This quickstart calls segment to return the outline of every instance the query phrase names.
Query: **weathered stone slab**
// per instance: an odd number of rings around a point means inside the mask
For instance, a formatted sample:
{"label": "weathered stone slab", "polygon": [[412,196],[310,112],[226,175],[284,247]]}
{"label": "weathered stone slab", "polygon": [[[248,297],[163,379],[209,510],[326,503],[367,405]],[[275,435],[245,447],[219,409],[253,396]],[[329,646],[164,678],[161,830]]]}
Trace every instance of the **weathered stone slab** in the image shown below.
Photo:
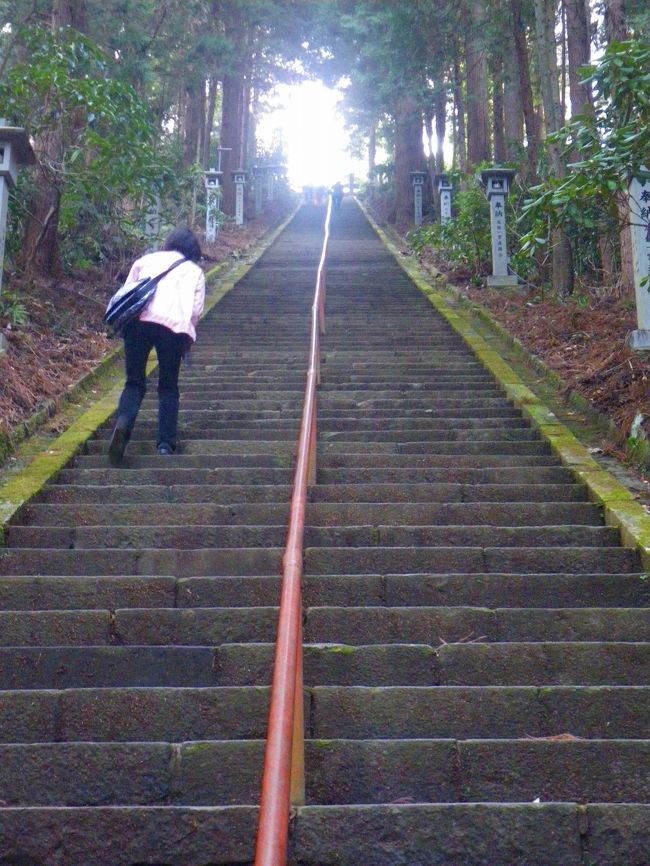
{"label": "weathered stone slab", "polygon": [[542,725],[542,735],[552,735],[567,733],[581,737],[617,739],[623,738],[650,739],[650,687],[622,687],[605,686],[593,687],[540,688],[540,702],[543,714]]}
{"label": "weathered stone slab", "polygon": [[441,681],[448,685],[643,685],[650,681],[650,645],[643,643],[544,643],[480,643],[450,644],[437,649]]}
{"label": "weathered stone slab", "polygon": [[134,688],[71,690],[60,693],[61,726],[59,739],[66,741],[174,741],[212,739],[243,739],[265,737],[267,724],[269,689],[265,687],[247,688],[207,688],[201,689],[167,688]]}
{"label": "weathered stone slab", "polygon": [[590,805],[586,808],[588,829],[586,841],[586,853],[591,862],[604,866],[646,866],[650,849],[650,805]]}
{"label": "weathered stone slab", "polygon": [[169,798],[171,789],[171,747],[166,744],[60,743],[30,745],[0,745],[0,761],[3,767],[2,798],[8,806],[24,805],[33,806],[117,805],[124,803],[143,805],[163,804]]}
{"label": "weathered stone slab", "polygon": [[349,608],[341,607],[323,607],[307,609],[305,623],[305,638],[309,641],[323,642],[327,640],[346,644],[399,643],[421,643],[437,646],[444,642],[451,642],[474,638],[496,639],[497,625],[493,612],[484,609],[460,607]]}
{"label": "weathered stone slab", "polygon": [[524,687],[503,688],[423,687],[394,687],[360,688],[314,687],[312,691],[312,731],[315,738],[419,738],[520,737],[540,735],[540,710],[536,689]]}
{"label": "weathered stone slab", "polygon": [[211,647],[177,647],[162,646],[46,647],[0,648],[0,689],[49,689],[150,686],[188,686],[203,687],[218,685],[215,667],[215,650]]}
{"label": "weathered stone slab", "polygon": [[493,866],[500,864],[518,866],[583,866],[576,807],[571,805],[477,805],[404,805],[329,807],[306,807],[298,811],[292,844],[295,862],[305,866],[357,866],[361,864],[380,866]]}
{"label": "weathered stone slab", "polygon": [[31,742],[48,742],[57,739],[58,734],[60,693],[52,690],[33,692],[9,691],[0,691],[0,741],[12,743]]}
{"label": "weathered stone slab", "polygon": [[645,802],[650,785],[650,741],[585,740],[542,740],[532,741],[467,741],[458,744],[460,765],[459,774],[464,799],[468,801],[531,802],[538,798],[543,802]]}
{"label": "weathered stone slab", "polygon": [[208,863],[220,866],[252,866],[258,809],[251,807],[214,807],[208,808],[174,807],[127,807],[19,809],[0,809],[0,846],[2,866],[19,863],[24,864],[80,866],[132,866],[136,863],[167,864],[171,866],[204,866]]}
{"label": "weathered stone slab", "polygon": [[76,645],[104,645],[110,642],[110,615],[108,611],[92,610],[80,610],[64,611],[38,611],[34,612],[12,611],[0,611],[0,646],[47,646]]}
{"label": "weathered stone slab", "polygon": [[258,608],[206,608],[119,610],[115,612],[115,634],[120,643],[139,645],[186,645],[209,646],[232,642],[257,641],[275,641],[277,627],[278,609],[271,607]]}

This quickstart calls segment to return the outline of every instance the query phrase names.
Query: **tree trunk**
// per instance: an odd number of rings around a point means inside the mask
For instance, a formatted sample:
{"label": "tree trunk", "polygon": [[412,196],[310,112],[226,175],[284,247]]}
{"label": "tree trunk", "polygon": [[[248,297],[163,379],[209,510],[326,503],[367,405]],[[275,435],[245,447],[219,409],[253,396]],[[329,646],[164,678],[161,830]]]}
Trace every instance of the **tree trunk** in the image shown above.
{"label": "tree trunk", "polygon": [[454,114],[455,118],[454,131],[454,165],[458,167],[464,175],[467,171],[467,158],[466,135],[463,93],[462,88],[462,79],[459,58],[460,47],[457,42],[457,49],[454,55]]}
{"label": "tree trunk", "polygon": [[629,35],[627,23],[625,0],[606,0],[604,7],[604,18],[607,41],[625,41]]}
{"label": "tree trunk", "polygon": [[370,126],[368,134],[368,172],[370,180],[374,181],[374,171],[376,164],[377,136],[377,126],[374,121]]}
{"label": "tree trunk", "polygon": [[435,124],[436,140],[435,163],[436,172],[441,173],[445,171],[444,158],[444,144],[446,132],[447,106],[447,94],[441,82],[440,89],[436,92],[435,99]]}
{"label": "tree trunk", "polygon": [[519,88],[526,131],[529,179],[533,182],[537,179],[539,149],[540,145],[540,128],[539,119],[535,111],[533,97],[530,74],[530,64],[525,29],[523,24],[521,8],[521,0],[510,0],[511,22],[519,80]]}
{"label": "tree trunk", "polygon": [[[620,291],[623,296],[634,295],[635,289],[631,231],[629,225],[629,208],[625,196],[618,196],[617,202],[620,230],[619,238],[621,267],[620,280]],[[608,42],[615,41],[625,41],[629,36],[627,24],[625,0],[606,0],[604,14],[605,28]]]}
{"label": "tree trunk", "polygon": [[223,91],[221,134],[221,146],[225,149],[222,153],[223,187],[224,191],[222,206],[225,213],[231,215],[235,215],[235,188],[231,172],[241,167],[238,164],[241,151],[241,142],[242,120],[241,116],[242,94],[242,81],[240,77],[229,75],[224,77],[222,85]]}
{"label": "tree trunk", "polygon": [[211,74],[209,79],[207,109],[205,131],[203,145],[202,164],[205,169],[216,167],[216,163],[211,156],[211,138],[214,125],[214,121],[216,109],[218,82],[216,76]]}
{"label": "tree trunk", "polygon": [[425,170],[426,165],[422,145],[422,115],[418,104],[414,98],[409,95],[403,95],[397,102],[395,114],[396,125],[395,144],[395,198],[394,221],[399,228],[404,228],[413,224],[414,218],[413,193],[410,172]]}
{"label": "tree trunk", "polygon": [[55,32],[61,28],[68,26],[85,33],[87,29],[87,14],[85,0],[54,0],[53,4],[51,22],[52,20],[52,31]]}
{"label": "tree trunk", "polygon": [[[60,125],[41,140],[35,140],[34,147],[38,165],[33,192],[27,210],[28,216],[26,221],[22,247],[19,257],[19,263],[27,275],[51,276],[61,272],[58,227],[63,182],[64,148],[63,131]],[[83,31],[86,26],[86,10],[84,0],[55,0],[52,7],[51,24],[53,33],[64,27],[71,27]]]}
{"label": "tree trunk", "polygon": [[506,72],[504,78],[504,102],[506,159],[515,162],[520,160],[524,141],[524,125],[523,110],[516,58],[509,52],[505,60]]}
{"label": "tree trunk", "polygon": [[[555,32],[555,0],[535,0],[535,15],[539,70],[547,133],[556,132],[562,125],[563,121],[559,89]],[[562,229],[555,229],[552,234],[552,282],[554,291],[564,296],[573,292],[574,278],[572,248],[568,237]],[[551,172],[560,179],[565,175],[565,167],[559,146],[555,144],[549,144],[548,149]]]}
{"label": "tree trunk", "polygon": [[480,0],[470,0],[469,14],[470,20],[470,31],[466,39],[465,48],[467,92],[467,150],[468,170],[472,171],[479,163],[490,160],[489,120],[488,113],[487,65],[486,54],[483,43],[483,34],[485,27],[484,3]]}
{"label": "tree trunk", "polygon": [[591,58],[590,14],[587,0],[565,0],[567,23],[568,68],[571,111],[572,116],[591,111],[593,106],[593,94],[589,85],[581,83],[580,67],[587,65]]}
{"label": "tree trunk", "polygon": [[204,81],[198,80],[187,85],[185,91],[185,118],[184,131],[183,166],[188,167],[198,162],[201,151],[201,133],[205,109],[205,102]]}
{"label": "tree trunk", "polygon": [[235,215],[235,187],[232,175],[232,171],[242,168],[244,118],[243,112],[246,60],[246,24],[237,3],[233,2],[222,3],[221,12],[225,35],[233,49],[228,72],[224,75],[222,83],[222,102],[221,147],[230,149],[222,152],[223,188],[223,198],[222,205],[224,212],[230,215]]}
{"label": "tree trunk", "polygon": [[493,97],[492,102],[493,123],[494,159],[496,163],[501,164],[506,160],[506,143],[504,101],[503,64],[501,56],[495,55],[492,60]]}

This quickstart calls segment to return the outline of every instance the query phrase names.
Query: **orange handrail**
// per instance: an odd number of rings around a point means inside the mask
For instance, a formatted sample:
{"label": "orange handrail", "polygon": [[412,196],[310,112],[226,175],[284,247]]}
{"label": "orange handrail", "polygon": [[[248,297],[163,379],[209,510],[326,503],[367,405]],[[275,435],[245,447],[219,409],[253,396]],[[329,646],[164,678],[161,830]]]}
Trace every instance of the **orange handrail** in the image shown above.
{"label": "orange handrail", "polygon": [[269,722],[262,783],[255,866],[286,866],[290,807],[305,804],[302,637],[302,609],[303,543],[308,486],[316,481],[317,411],[316,388],[320,380],[320,335],[324,330],[324,313],[327,253],[332,202],[329,198],[325,222],[325,236],[319,265],[311,317],[310,351],[286,546],[283,561],[283,576],[269,715]]}

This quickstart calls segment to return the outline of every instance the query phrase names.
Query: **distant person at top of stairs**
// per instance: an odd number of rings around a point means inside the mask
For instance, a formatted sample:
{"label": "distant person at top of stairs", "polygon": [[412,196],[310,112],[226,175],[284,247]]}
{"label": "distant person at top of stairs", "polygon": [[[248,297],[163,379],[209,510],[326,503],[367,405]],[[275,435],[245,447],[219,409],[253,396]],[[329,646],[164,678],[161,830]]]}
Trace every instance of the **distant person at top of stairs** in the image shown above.
{"label": "distant person at top of stairs", "polygon": [[336,212],[339,210],[342,202],[343,196],[343,187],[341,182],[337,182],[331,189],[332,201],[333,208]]}
{"label": "distant person at top of stairs", "polygon": [[152,300],[136,320],[129,323],[124,330],[126,382],[118,404],[116,423],[111,436],[108,455],[112,465],[120,465],[146,390],[146,365],[151,349],[155,347],[159,365],[158,395],[159,399],[157,450],[159,454],[172,454],[176,447],[179,400],[178,379],[182,357],[196,339],[196,327],[204,306],[205,292],[205,278],[202,270],[198,265],[202,255],[198,237],[188,228],[181,227],[173,230],[167,238],[162,250],[144,256],[135,261],[127,278],[128,282],[159,274],[179,260],[179,254],[188,260],[172,270],[159,281]]}

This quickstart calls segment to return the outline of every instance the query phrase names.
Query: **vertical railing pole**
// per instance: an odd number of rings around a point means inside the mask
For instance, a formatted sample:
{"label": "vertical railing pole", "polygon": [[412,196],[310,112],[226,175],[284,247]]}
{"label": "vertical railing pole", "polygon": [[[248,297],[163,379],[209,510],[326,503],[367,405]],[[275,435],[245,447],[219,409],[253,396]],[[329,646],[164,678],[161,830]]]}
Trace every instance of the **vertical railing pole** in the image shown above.
{"label": "vertical railing pole", "polygon": [[290,802],[292,806],[300,806],[305,804],[305,781],[304,712],[303,661],[302,634],[302,621],[299,630],[296,664],[296,676],[294,698],[292,753],[290,792]]}
{"label": "vertical railing pole", "polygon": [[310,443],[308,475],[308,483],[310,487],[316,483],[317,463],[317,426],[316,405],[314,404],[310,421]]}

